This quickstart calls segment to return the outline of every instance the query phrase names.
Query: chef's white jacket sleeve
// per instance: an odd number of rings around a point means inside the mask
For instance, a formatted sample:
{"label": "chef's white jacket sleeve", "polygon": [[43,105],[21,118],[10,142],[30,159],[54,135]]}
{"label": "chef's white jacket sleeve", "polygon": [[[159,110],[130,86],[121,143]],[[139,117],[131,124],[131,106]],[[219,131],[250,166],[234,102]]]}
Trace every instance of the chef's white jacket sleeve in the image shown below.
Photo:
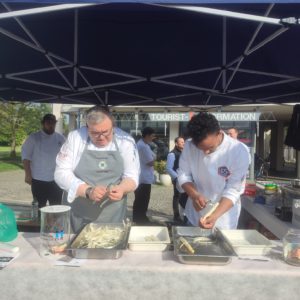
{"label": "chef's white jacket sleeve", "polygon": [[231,173],[226,183],[225,187],[223,191],[222,196],[231,200],[235,204],[239,199],[241,194],[244,192],[247,172],[250,163],[250,159],[249,152],[245,146],[241,144],[237,145],[238,149],[235,154],[235,164],[231,168]]}
{"label": "chef's white jacket sleeve", "polygon": [[178,181],[177,188],[180,192],[184,192],[183,188],[182,190],[182,185],[185,183],[189,182],[193,182],[192,172],[191,167],[193,164],[191,164],[191,158],[190,143],[187,143],[184,148],[180,157],[179,163],[179,167],[177,171],[178,175],[177,180]]}
{"label": "chef's white jacket sleeve", "polygon": [[55,180],[58,185],[64,190],[68,192],[68,197],[67,199],[69,203],[73,202],[76,196],[77,188],[78,190],[79,185],[83,184],[84,182],[74,175],[74,170],[79,160],[81,155],[80,148],[80,139],[77,132],[75,131],[70,133],[66,141],[63,145],[60,151],[57,156],[56,161],[56,169],[54,175]]}

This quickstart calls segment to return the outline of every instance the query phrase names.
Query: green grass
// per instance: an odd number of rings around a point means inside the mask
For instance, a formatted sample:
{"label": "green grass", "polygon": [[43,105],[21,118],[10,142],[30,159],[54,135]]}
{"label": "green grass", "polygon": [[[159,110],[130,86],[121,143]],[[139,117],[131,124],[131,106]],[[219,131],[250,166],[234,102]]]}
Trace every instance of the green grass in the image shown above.
{"label": "green grass", "polygon": [[23,167],[20,154],[20,148],[19,146],[16,150],[17,152],[17,156],[16,159],[11,159],[10,156],[10,147],[2,146],[0,146],[0,172],[7,171],[18,170],[23,169]]}

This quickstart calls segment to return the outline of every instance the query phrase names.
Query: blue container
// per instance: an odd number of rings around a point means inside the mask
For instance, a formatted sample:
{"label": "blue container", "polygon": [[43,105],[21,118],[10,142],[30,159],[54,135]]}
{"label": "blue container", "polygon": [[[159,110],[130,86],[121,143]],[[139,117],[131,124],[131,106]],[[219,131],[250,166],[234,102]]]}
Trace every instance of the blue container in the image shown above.
{"label": "blue container", "polygon": [[265,197],[258,195],[260,196],[256,196],[254,200],[254,203],[261,204],[265,204],[266,202],[266,201]]}

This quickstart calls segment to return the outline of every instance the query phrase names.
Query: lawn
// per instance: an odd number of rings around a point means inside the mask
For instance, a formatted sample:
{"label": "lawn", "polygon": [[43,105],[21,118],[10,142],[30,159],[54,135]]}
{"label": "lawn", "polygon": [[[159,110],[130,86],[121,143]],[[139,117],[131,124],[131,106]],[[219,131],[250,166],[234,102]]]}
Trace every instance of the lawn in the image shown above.
{"label": "lawn", "polygon": [[20,152],[20,147],[17,148],[17,158],[15,159],[11,159],[9,155],[10,155],[10,147],[0,146],[0,172],[7,171],[23,169]]}

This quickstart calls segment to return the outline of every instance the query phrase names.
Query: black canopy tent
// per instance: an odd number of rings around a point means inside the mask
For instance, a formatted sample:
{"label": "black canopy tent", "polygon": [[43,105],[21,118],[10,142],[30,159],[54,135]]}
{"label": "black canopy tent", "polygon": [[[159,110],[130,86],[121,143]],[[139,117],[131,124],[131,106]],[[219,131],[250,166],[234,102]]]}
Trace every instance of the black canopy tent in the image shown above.
{"label": "black canopy tent", "polygon": [[[0,4],[0,100],[9,100],[60,103],[105,104],[114,106],[121,105],[226,105],[234,104],[300,102],[300,27],[299,23],[300,11],[300,1],[261,1],[202,1],[204,0],[140,1],[92,1],[94,5],[37,14],[20,15],[15,17],[5,15],[9,12],[76,2],[83,4],[88,1],[44,1],[37,0],[24,3],[14,3],[7,1]],[[210,14],[197,11],[197,6],[266,17],[276,21],[272,24],[265,21],[249,20],[221,15]]]}

